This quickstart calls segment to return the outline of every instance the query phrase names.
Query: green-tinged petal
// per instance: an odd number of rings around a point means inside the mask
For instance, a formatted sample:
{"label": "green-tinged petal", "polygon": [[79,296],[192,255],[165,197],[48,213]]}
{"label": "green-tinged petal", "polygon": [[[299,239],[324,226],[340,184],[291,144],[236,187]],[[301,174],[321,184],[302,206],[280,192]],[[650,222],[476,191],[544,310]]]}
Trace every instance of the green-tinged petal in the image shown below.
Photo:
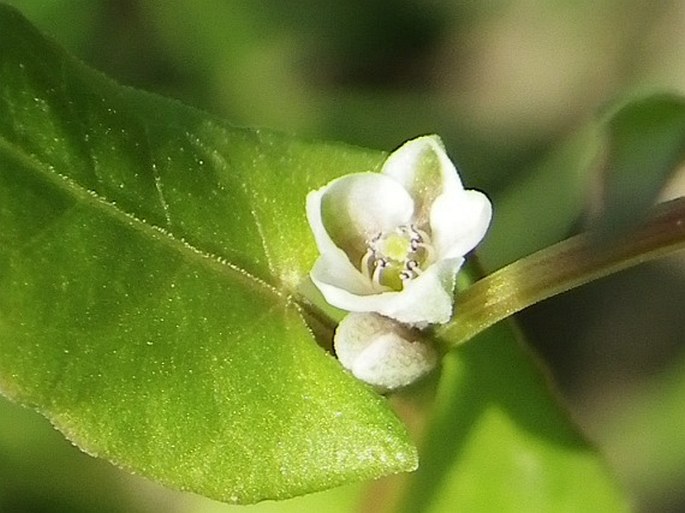
{"label": "green-tinged petal", "polygon": [[345,308],[335,303],[336,290],[339,289],[345,290],[354,295],[369,295],[375,292],[370,280],[363,276],[360,271],[353,266],[343,251],[337,248],[321,256],[316,262],[310,274],[311,279],[314,283],[321,291],[328,302],[333,305],[341,308]]}
{"label": "green-tinged petal", "polygon": [[406,323],[420,325],[427,323],[432,324],[440,324],[448,322],[452,314],[453,296],[456,274],[465,260],[460,257],[440,260],[431,266],[417,278],[406,283],[405,289],[390,301],[386,307],[378,312]]}
{"label": "green-tinged petal", "polygon": [[414,210],[414,203],[408,193],[397,181],[378,173],[359,173],[344,176],[329,183],[321,195],[320,215],[325,231],[336,246],[344,250],[353,262],[359,262],[366,251],[368,240],[382,232],[389,231],[410,221]]}
{"label": "green-tinged petal", "polygon": [[333,241],[327,232],[322,219],[322,211],[321,207],[323,194],[327,191],[328,186],[311,192],[307,195],[306,202],[306,212],[308,220],[318,248],[321,254],[336,253],[342,251]]}
{"label": "green-tinged petal", "polygon": [[[356,293],[355,289],[340,285],[343,278],[351,280],[344,270],[327,270],[328,275],[324,274],[323,269],[317,269],[319,262],[312,273],[312,279],[330,304],[339,308],[353,312],[375,312],[407,324],[423,326],[434,323],[445,323],[450,319],[452,312],[453,292],[456,274],[463,262],[463,258],[454,258],[439,261],[430,267],[418,277],[407,282],[404,289],[399,292],[389,292],[365,295]],[[333,280],[323,281],[330,275],[334,275],[341,280],[332,284]],[[335,275],[339,271],[339,276]]]}
{"label": "green-tinged petal", "polygon": [[463,256],[474,248],[483,238],[490,224],[492,213],[492,206],[489,200],[483,193],[473,190],[467,190],[454,193],[447,193],[438,197],[433,204],[430,213],[430,221],[432,236],[432,242],[438,255],[443,258],[453,258]]}
{"label": "green-tinged petal", "polygon": [[428,222],[432,204],[438,196],[447,192],[454,192],[464,190],[455,167],[445,152],[442,142],[438,136],[432,135],[417,138],[407,142],[391,154],[383,165],[382,173],[395,179],[402,184],[414,200],[415,204],[414,216],[417,224],[423,228]]}

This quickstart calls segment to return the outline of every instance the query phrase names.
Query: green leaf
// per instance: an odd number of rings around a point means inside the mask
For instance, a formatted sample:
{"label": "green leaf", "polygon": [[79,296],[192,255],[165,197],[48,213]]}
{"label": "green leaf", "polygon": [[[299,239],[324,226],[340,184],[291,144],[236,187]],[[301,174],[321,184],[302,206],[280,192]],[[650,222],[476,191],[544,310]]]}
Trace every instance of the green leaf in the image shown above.
{"label": "green leaf", "polygon": [[528,353],[519,342],[514,325],[505,321],[494,326],[446,357],[432,421],[421,450],[421,467],[412,477],[401,511],[407,513],[446,513],[455,511],[512,513],[542,511],[549,513],[578,512],[611,513],[629,511],[629,506],[598,454],[579,434],[548,388],[548,384]]}
{"label": "green leaf", "polygon": [[685,429],[685,359],[680,355],[661,372],[633,387],[611,406],[595,417],[593,433],[606,449],[607,454],[616,466],[623,480],[643,504],[666,503],[673,498],[675,490],[682,490],[682,484],[685,480],[685,441],[682,435]]}
{"label": "green leaf", "polygon": [[16,11],[0,6],[0,249],[0,389],[9,397],[38,409],[83,450],[171,486],[227,501],[243,503],[287,497],[416,467],[416,454],[404,428],[380,397],[342,371],[337,362],[317,345],[294,298],[317,254],[304,213],[305,194],[341,174],[376,169],[385,155],[348,147],[298,141],[267,132],[236,129],[183,105],[115,85],[71,58],[35,31]]}
{"label": "green leaf", "polygon": [[671,94],[656,94],[627,103],[611,116],[607,122],[608,142],[608,163],[603,180],[603,211],[597,226],[600,237],[622,234],[634,225],[643,220],[648,210],[656,201],[659,193],[672,174],[685,157],[685,97]]}
{"label": "green leaf", "polygon": [[105,18],[106,4],[100,0],[53,0],[46,2],[39,0],[7,0],[3,3],[16,7],[41,30],[54,37],[69,49],[80,48],[88,48],[89,44],[96,36],[94,35],[96,23],[100,20]]}

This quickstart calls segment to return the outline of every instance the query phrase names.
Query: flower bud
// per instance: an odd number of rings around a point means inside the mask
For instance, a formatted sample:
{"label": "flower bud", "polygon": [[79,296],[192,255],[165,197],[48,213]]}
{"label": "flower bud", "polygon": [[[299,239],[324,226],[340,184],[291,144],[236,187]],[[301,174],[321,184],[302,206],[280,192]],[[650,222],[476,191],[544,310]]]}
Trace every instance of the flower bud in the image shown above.
{"label": "flower bud", "polygon": [[392,391],[411,384],[424,376],[437,366],[438,358],[437,351],[431,342],[424,339],[419,331],[412,329],[393,320],[374,313],[350,313],[342,321],[336,330],[334,338],[334,347],[341,364],[360,380],[372,386],[381,393]]}

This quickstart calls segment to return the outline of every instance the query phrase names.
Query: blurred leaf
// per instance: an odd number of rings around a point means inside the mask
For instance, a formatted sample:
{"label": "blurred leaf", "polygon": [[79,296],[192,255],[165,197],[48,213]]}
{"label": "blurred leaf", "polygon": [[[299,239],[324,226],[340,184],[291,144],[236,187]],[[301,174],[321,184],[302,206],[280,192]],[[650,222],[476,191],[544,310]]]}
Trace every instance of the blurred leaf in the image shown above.
{"label": "blurred leaf", "polygon": [[581,437],[569,421],[568,414],[560,408],[556,399],[548,390],[548,384],[526,350],[520,345],[517,332],[511,323],[499,323],[446,356],[432,424],[420,453],[422,466],[410,478],[412,483],[407,491],[402,513],[450,513],[455,511],[512,513],[529,512],[589,512],[606,513],[628,511],[629,507],[597,452]]}
{"label": "blurred leaf", "polygon": [[25,16],[41,30],[60,41],[66,48],[77,53],[82,50],[86,51],[96,35],[93,27],[96,20],[102,13],[107,0],[52,0],[48,1],[40,0],[4,0],[7,4],[20,9]]}
{"label": "blurred leaf", "polygon": [[10,8],[0,7],[0,282],[0,388],[9,397],[37,408],[82,449],[169,485],[230,502],[252,502],[266,498],[283,498],[416,467],[416,453],[402,426],[381,398],[342,371],[336,361],[319,348],[292,297],[317,255],[304,214],[304,194],[340,174],[376,168],[384,154],[347,147],[304,142],[269,133],[231,128],[204,114],[163,99],[117,86],[66,56]]}
{"label": "blurred leaf", "polygon": [[603,188],[603,209],[597,228],[601,236],[616,235],[624,232],[632,226],[643,220],[648,210],[655,202],[664,185],[685,157],[685,97],[669,94],[657,94],[630,102],[618,110],[608,121],[608,166],[605,172]]}
{"label": "blurred leaf", "polygon": [[600,419],[596,434],[610,458],[631,490],[644,499],[667,501],[674,498],[674,490],[682,490],[682,484],[685,479],[685,412],[685,359],[681,357],[664,372],[657,375],[647,383],[643,383],[624,394],[606,411],[597,412]]}
{"label": "blurred leaf", "polygon": [[525,177],[505,189],[501,195],[493,198],[495,207],[492,227],[479,252],[480,261],[487,270],[494,270],[561,240],[569,235],[587,207],[593,183],[593,172],[598,164],[607,130],[609,137],[609,166],[604,184],[605,208],[598,227],[600,233],[621,232],[631,225],[643,220],[663,186],[685,155],[685,99],[672,95],[656,95],[627,104],[605,123],[590,122],[552,152]]}
{"label": "blurred leaf", "polygon": [[0,396],[0,511],[10,513],[35,513],[39,512],[62,513],[135,513],[144,511],[134,498],[128,495],[121,482],[112,478],[115,470],[104,462],[93,459],[79,452],[46,422],[35,422],[41,418],[34,412],[10,403]]}
{"label": "blurred leaf", "polygon": [[480,262],[489,272],[561,240],[568,236],[587,204],[587,195],[592,176],[592,171],[601,150],[599,126],[595,123],[590,123],[575,133],[547,156],[526,176],[508,186],[501,195],[493,198],[494,209],[492,226],[478,253]]}

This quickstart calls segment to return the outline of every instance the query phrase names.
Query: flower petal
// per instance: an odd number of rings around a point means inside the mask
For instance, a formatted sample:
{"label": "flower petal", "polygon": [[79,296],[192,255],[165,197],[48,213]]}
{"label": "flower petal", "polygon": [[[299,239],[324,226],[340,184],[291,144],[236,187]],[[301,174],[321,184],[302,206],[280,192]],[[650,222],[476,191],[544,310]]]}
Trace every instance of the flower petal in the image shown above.
{"label": "flower petal", "polygon": [[464,262],[464,258],[451,258],[439,261],[432,265],[418,277],[408,282],[403,290],[397,293],[376,311],[381,314],[418,327],[423,327],[427,324],[440,324],[448,322],[452,315],[456,274]]}
{"label": "flower petal", "polygon": [[322,196],[326,190],[326,186],[322,188],[311,192],[307,195],[306,202],[306,214],[318,248],[320,253],[325,254],[339,249],[331,239],[326,230],[323,224],[321,209]]}
{"label": "flower petal", "polygon": [[415,203],[415,218],[418,226],[425,226],[428,222],[431,205],[440,194],[464,190],[455,167],[445,152],[441,139],[435,135],[418,137],[407,142],[396,150],[388,157],[380,172],[395,179],[409,192]]}
{"label": "flower petal", "polygon": [[[413,200],[404,188],[396,181],[386,176],[376,173],[359,173],[344,176],[333,181],[323,188],[308,195],[307,202],[307,212],[320,250],[324,253],[330,249],[330,242],[347,253],[351,261],[357,264],[367,250],[367,241],[382,232],[391,230],[410,221],[414,210]],[[316,234],[316,226],[320,233]]]}
{"label": "flower petal", "polygon": [[334,250],[320,256],[309,275],[312,281],[322,293],[327,302],[334,306],[345,309],[345,300],[338,300],[342,293],[345,298],[348,294],[354,297],[365,296],[376,293],[371,283],[358,269],[352,265],[347,256],[342,250],[335,248]]}
{"label": "flower petal", "polygon": [[[453,293],[456,273],[464,262],[463,258],[453,258],[438,261],[416,278],[408,282],[402,291],[381,293],[363,292],[362,279],[358,283],[349,272],[338,266],[333,270],[318,261],[311,274],[312,280],[322,293],[325,299],[333,306],[352,312],[375,312],[407,324],[424,327],[428,324],[448,322],[452,314]],[[361,274],[357,273],[361,279]]]}
{"label": "flower petal", "polygon": [[466,190],[454,193],[444,194],[435,199],[430,212],[430,222],[432,237],[432,242],[439,258],[453,258],[463,256],[474,248],[483,238],[491,221],[492,213],[492,206],[490,200],[481,192],[474,190]]}

